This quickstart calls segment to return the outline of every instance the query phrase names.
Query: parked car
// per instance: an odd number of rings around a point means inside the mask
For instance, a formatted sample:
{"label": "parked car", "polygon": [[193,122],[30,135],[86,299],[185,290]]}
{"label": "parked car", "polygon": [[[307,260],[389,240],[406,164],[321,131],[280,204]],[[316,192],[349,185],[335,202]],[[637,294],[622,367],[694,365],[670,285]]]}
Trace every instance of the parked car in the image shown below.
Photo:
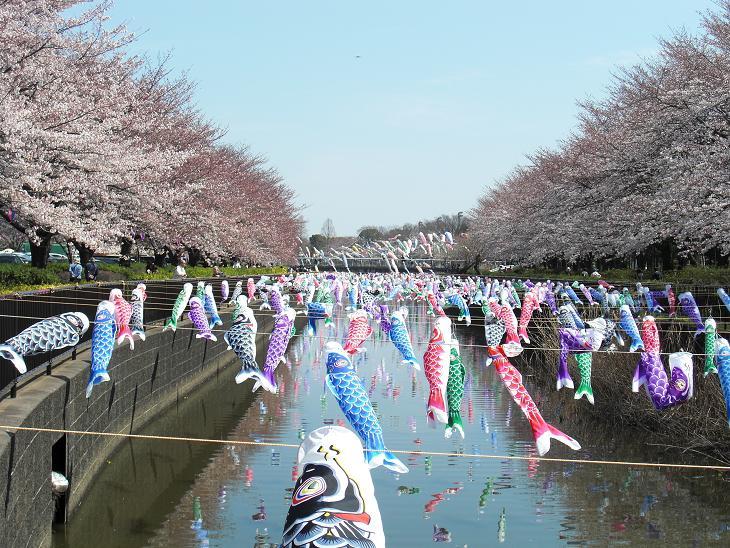
{"label": "parked car", "polygon": [[24,264],[25,262],[20,256],[14,253],[2,253],[0,256],[0,264]]}
{"label": "parked car", "polygon": [[65,254],[55,253],[50,253],[49,256],[49,261],[54,262],[68,262],[68,258]]}
{"label": "parked car", "polygon": [[[114,264],[119,264],[120,256],[116,255],[109,255],[105,256],[103,255],[95,255],[94,258],[97,263]],[[133,259],[129,259],[132,261],[133,263]]]}

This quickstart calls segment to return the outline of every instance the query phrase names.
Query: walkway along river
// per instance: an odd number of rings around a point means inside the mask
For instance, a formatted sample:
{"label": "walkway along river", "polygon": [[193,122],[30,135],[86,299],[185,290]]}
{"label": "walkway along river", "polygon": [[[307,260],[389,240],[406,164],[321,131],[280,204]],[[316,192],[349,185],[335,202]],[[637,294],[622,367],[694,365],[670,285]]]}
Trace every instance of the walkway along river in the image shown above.
{"label": "walkway along river", "polygon": [[[55,547],[100,546],[266,546],[268,542],[278,544],[297,470],[295,449],[265,446],[267,442],[297,444],[303,434],[322,424],[344,424],[340,410],[324,384],[324,345],[329,337],[343,339],[347,326],[345,314],[339,313],[332,332],[323,326],[316,337],[295,336],[288,351],[289,365],[280,367],[280,394],[250,394],[251,384],[235,385],[233,377],[238,369],[235,363],[145,428],[140,433],[262,442],[256,447],[155,440],[127,440],[109,461],[69,524],[54,533]],[[434,525],[448,530],[453,545],[477,547],[503,543],[510,546],[620,543],[695,545],[726,545],[730,542],[730,499],[726,496],[728,475],[714,471],[613,466],[451,456],[401,455],[411,472],[398,476],[381,467],[372,472],[389,546],[429,546],[433,541]],[[485,348],[468,346],[483,344],[482,327],[456,328],[468,377],[463,406],[466,439],[444,439],[442,428],[428,429],[425,416],[427,385],[424,375],[402,366],[395,347],[378,333],[365,344],[369,351],[354,358],[383,425],[386,443],[391,449],[536,457],[530,428],[492,368],[484,368]],[[575,453],[555,442],[548,457],[648,461],[698,462],[690,455],[669,455],[651,448],[626,431],[603,431],[594,420],[563,417],[562,404],[573,394],[540,389],[526,376],[525,381],[547,420],[580,441],[584,449]],[[431,324],[422,307],[412,307],[408,320],[417,355],[423,355]]]}

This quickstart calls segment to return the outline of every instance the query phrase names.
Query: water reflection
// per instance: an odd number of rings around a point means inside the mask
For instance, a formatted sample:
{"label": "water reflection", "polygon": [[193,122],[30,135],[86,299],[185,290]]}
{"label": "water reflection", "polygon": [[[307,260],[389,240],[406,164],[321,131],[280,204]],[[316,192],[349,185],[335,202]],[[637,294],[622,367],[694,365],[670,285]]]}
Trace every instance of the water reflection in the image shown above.
{"label": "water reflection", "polygon": [[[411,452],[402,456],[411,473],[399,476],[380,467],[372,472],[389,546],[426,546],[436,542],[480,546],[502,543],[509,546],[626,543],[640,544],[670,542],[677,545],[728,545],[730,541],[730,500],[726,495],[728,475],[712,472],[689,473],[685,470],[635,469],[537,461],[530,428],[493,370],[484,367],[485,349],[468,346],[483,341],[478,328],[459,331],[463,360],[468,372],[462,410],[466,438],[445,440],[442,428],[428,429],[424,415],[429,390],[423,374],[402,365],[396,348],[377,330],[355,362],[392,448]],[[207,445],[132,440],[113,456],[71,524],[53,537],[55,546],[255,546],[264,548],[278,543],[298,471],[294,448]],[[322,325],[317,338],[293,337],[286,368],[281,366],[280,394],[251,394],[248,386],[234,385],[235,366],[145,429],[146,433],[298,444],[306,432],[323,424],[346,424],[324,383],[324,347],[329,329]],[[536,387],[527,376],[525,382],[546,419],[580,441],[584,449],[576,453],[555,443],[549,457],[607,458],[614,460],[688,460],[640,443],[647,437],[607,427],[602,429],[579,413],[582,404],[544,387]],[[407,317],[416,355],[423,355],[430,328],[423,310],[416,309]],[[343,314],[332,328],[341,337],[347,332]],[[527,461],[478,457],[495,454],[527,457]],[[416,451],[450,452],[466,456],[430,456]]]}
{"label": "water reflection", "polygon": [[195,533],[197,542],[197,546],[209,546],[208,531],[203,526],[202,508],[200,498],[195,496],[193,504],[193,519],[190,527]]}

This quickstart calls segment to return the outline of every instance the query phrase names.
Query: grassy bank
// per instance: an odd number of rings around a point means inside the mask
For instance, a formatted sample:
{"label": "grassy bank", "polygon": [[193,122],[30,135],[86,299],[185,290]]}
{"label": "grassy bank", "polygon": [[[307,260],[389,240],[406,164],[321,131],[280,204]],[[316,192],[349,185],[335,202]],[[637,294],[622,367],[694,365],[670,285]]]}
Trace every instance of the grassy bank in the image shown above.
{"label": "grassy bank", "polygon": [[[591,380],[595,397],[595,405],[590,405],[585,399],[573,400],[574,391],[564,388],[556,392],[555,387],[559,347],[555,325],[536,322],[531,328],[530,335],[534,347],[557,350],[527,351],[513,361],[530,382],[544,390],[544,397],[550,399],[560,410],[560,415],[580,421],[593,421],[614,430],[619,435],[644,437],[654,445],[687,454],[687,458],[705,456],[727,463],[730,446],[730,432],[725,414],[725,404],[717,375],[703,376],[704,358],[694,358],[694,395],[688,402],[666,410],[656,411],[643,388],[637,394],[631,391],[632,376],[640,357],[640,353],[594,353]],[[687,333],[688,323],[675,321],[670,324],[664,323],[661,332],[663,350],[685,350],[698,353],[704,352],[702,338],[695,340]],[[569,359],[570,372],[577,388],[580,378],[575,360],[572,355]],[[668,358],[665,354],[662,359],[666,365]]]}
{"label": "grassy bank", "polygon": [[[690,285],[730,285],[730,268],[708,267],[687,267],[679,270],[664,271],[660,280],[654,282]],[[651,282],[653,272],[644,272],[643,278],[638,277],[636,271],[625,269],[613,269],[601,272],[601,278],[616,284],[624,283],[633,285],[636,281]],[[516,269],[509,273],[510,277],[526,278],[530,277],[538,279],[542,278],[577,279],[581,278],[580,273],[557,272],[546,269]]]}
{"label": "grassy bank", "polygon": [[[645,271],[642,278],[638,277],[636,271],[628,269],[613,269],[600,272],[602,278],[614,284],[634,284],[638,281],[646,282],[679,284],[684,285],[706,285],[725,286],[730,285],[730,268],[710,267],[686,267],[678,270],[664,271],[660,280],[652,280],[653,271]],[[491,273],[483,270],[483,274],[500,278],[543,279],[569,280],[582,279],[581,272],[554,271],[549,269],[531,268],[518,268],[508,271]]]}
{"label": "grassy bank", "polygon": [[[0,265],[0,294],[51,288],[72,285],[69,281],[68,270],[68,263],[51,263],[45,269],[40,269],[27,265]],[[149,280],[165,280],[173,277],[174,267],[168,266],[159,269],[154,273],[147,273],[144,264],[133,263],[131,267],[123,267],[119,265],[98,263],[99,271],[98,281]],[[241,268],[224,267],[220,269],[226,277],[235,277],[266,274],[280,274],[288,271],[288,267],[263,267]],[[212,277],[212,267],[189,267],[185,270],[190,278]]]}

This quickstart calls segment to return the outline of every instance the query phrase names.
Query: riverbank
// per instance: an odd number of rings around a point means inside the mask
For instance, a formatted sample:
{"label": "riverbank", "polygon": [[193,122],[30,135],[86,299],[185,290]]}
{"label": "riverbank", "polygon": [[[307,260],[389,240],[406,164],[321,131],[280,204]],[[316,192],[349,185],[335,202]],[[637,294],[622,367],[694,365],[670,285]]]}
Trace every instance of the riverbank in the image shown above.
{"label": "riverbank", "polygon": [[[642,271],[639,276],[636,271],[628,269],[612,269],[600,272],[602,280],[610,280],[612,284],[632,286],[637,282],[644,284],[702,285],[725,286],[730,285],[730,267],[693,267],[689,266],[676,270],[662,271],[660,279],[653,279],[653,271]],[[547,279],[574,280],[595,282],[596,278],[585,278],[581,276],[581,272],[569,272],[538,268],[516,268],[511,270],[495,272],[483,272],[483,275],[500,278],[514,279]]]}
{"label": "riverbank", "polygon": [[[631,389],[633,374],[640,357],[640,352],[630,353],[627,346],[619,347],[616,352],[597,352],[593,354],[591,380],[596,404],[592,405],[585,399],[574,400],[574,391],[567,388],[555,391],[560,344],[557,335],[557,322],[547,307],[534,313],[528,329],[531,342],[519,356],[511,359],[527,381],[539,390],[541,400],[549,402],[563,417],[612,432],[617,436],[635,436],[674,457],[685,454],[690,462],[730,465],[730,430],[726,413],[725,401],[717,374],[704,377],[704,336],[693,338],[694,325],[686,318],[669,319],[665,316],[657,318],[663,352],[687,351],[695,354],[693,373],[694,388],[693,397],[682,405],[659,411],[652,405],[643,388],[636,394]],[[730,321],[718,301],[713,310],[719,333],[726,333],[730,328]],[[577,388],[581,377],[574,356],[570,355],[568,362],[570,373]],[[706,312],[715,300],[714,295],[698,296],[698,303]],[[474,323],[481,328],[483,316],[479,308],[471,307]],[[582,311],[588,320],[601,314],[596,306]],[[666,365],[669,357],[662,354],[662,360]]]}
{"label": "riverbank", "polygon": [[[37,290],[70,287],[78,285],[69,281],[68,263],[51,263],[44,269],[40,269],[27,265],[0,265],[0,295]],[[175,268],[171,266],[162,267],[153,273],[146,272],[146,265],[139,263],[134,263],[129,267],[123,267],[119,265],[97,262],[99,270],[97,282],[126,281],[167,280],[173,278]],[[221,271],[224,277],[237,277],[253,275],[276,275],[288,272],[289,268],[282,266],[275,267],[250,267],[244,268],[222,267]],[[187,267],[186,271],[189,278],[210,278],[213,269],[209,267]]]}
{"label": "riverbank", "polygon": [[[199,507],[207,514],[222,496],[224,501],[228,489],[224,478],[237,472],[245,478],[245,466],[254,453],[271,450],[254,446],[232,445],[151,439],[127,439],[106,459],[68,524],[55,524],[52,544],[56,548],[74,548],[93,545],[108,548],[128,548],[132,546],[154,546],[156,525],[166,521],[179,505],[186,510],[176,521],[183,522],[194,538],[195,532],[188,525],[195,503],[189,492],[196,482],[207,480],[216,486],[208,491],[196,493]],[[250,390],[250,384],[236,385],[227,373],[213,376],[193,392],[177,401],[136,432],[154,437],[172,435],[189,438],[247,440],[249,432],[263,421],[273,429],[291,403],[291,395],[284,390],[281,394]],[[290,378],[288,367],[281,367],[277,372],[282,387],[288,385]],[[270,411],[264,418],[259,411],[261,403]],[[99,518],[102,514],[105,527],[99,527]]]}
{"label": "riverbank", "polygon": [[[730,436],[724,398],[717,375],[703,376],[704,356],[694,357],[694,393],[692,398],[682,405],[659,411],[652,405],[643,388],[637,393],[632,392],[631,385],[634,370],[640,358],[640,352],[630,353],[623,347],[614,353],[600,352],[593,355],[591,382],[596,404],[590,405],[585,399],[573,400],[574,391],[567,388],[560,389],[561,412],[581,421],[591,421],[605,429],[610,428],[619,436],[630,436],[645,440],[645,435],[650,435],[652,444],[675,455],[679,452],[687,456],[687,460],[730,464]],[[558,341],[555,329],[548,324],[540,323],[530,327],[530,340],[535,348],[552,350],[531,350],[529,346],[515,361],[515,365],[538,386],[545,390],[555,391],[558,356]],[[662,346],[669,351],[685,350],[703,355],[702,340],[693,340],[687,329],[689,324],[665,324],[661,327]],[[569,357],[569,369],[576,386],[581,378],[574,357]],[[667,355],[662,355],[662,361],[667,364]]]}
{"label": "riverbank", "polygon": [[[221,332],[216,342],[197,339],[191,325],[181,321],[177,331],[162,331],[161,324],[148,328],[146,341],[138,341],[134,352],[126,345],[115,349],[109,369],[112,381],[94,387],[90,399],[85,397],[91,353],[87,343],[80,345],[76,353],[55,366],[50,375],[41,376],[20,387],[15,398],[6,398],[0,401],[0,422],[10,426],[109,433],[134,433],[170,406],[178,403],[210,378],[226,374],[233,380],[239,361],[227,348]],[[85,495],[109,457],[123,441],[123,437],[92,435],[65,435],[61,432],[39,432],[10,429],[0,432],[0,485],[4,494],[4,512],[0,522],[0,535],[9,546],[48,546],[53,521],[64,522],[83,501]],[[53,500],[48,479],[52,470],[64,474],[69,480],[69,490],[61,502]],[[271,331],[272,315],[262,313],[258,318],[260,332]],[[267,339],[262,336],[257,342],[259,359],[263,361]],[[222,318],[229,324],[230,312],[221,311]]]}

